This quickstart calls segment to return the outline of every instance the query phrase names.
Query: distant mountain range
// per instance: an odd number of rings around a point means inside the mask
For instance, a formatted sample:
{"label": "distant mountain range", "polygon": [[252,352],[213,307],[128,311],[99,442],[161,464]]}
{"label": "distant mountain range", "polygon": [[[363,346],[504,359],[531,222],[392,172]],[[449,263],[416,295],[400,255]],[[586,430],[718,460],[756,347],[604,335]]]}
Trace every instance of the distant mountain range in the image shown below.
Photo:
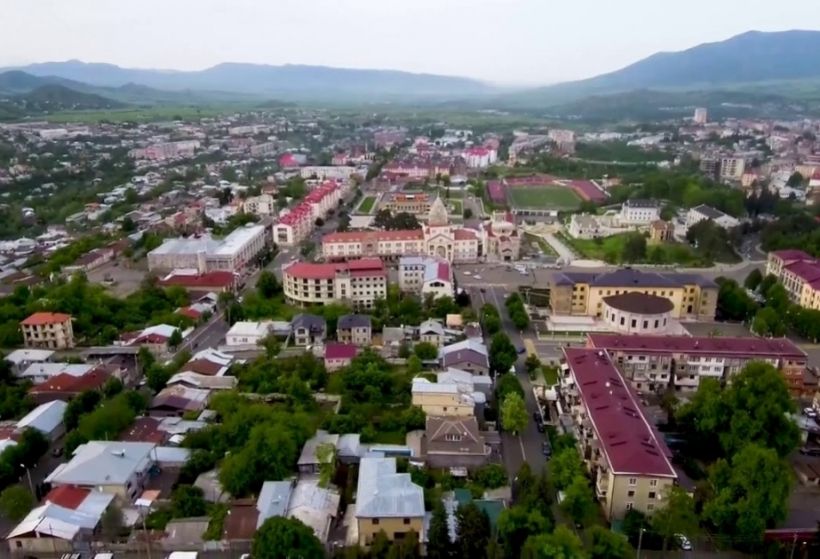
{"label": "distant mountain range", "polygon": [[704,44],[683,51],[656,54],[614,72],[583,80],[512,92],[469,78],[384,70],[366,70],[297,65],[270,65],[227,63],[199,71],[131,69],[108,64],[75,61],[38,63],[23,67],[0,69],[0,98],[18,99],[48,85],[53,87],[37,94],[40,101],[31,106],[45,107],[49,98],[62,107],[67,96],[66,90],[52,88],[56,86],[100,98],[77,98],[76,106],[130,104],[198,104],[243,101],[256,104],[292,102],[355,103],[359,102],[444,103],[451,108],[497,107],[511,109],[543,109],[552,114],[602,115],[621,111],[636,104],[649,103],[662,115],[679,110],[694,102],[705,106],[776,105],[802,110],[788,105],[795,99],[814,102],[820,100],[820,31],[789,31],[768,33],[752,31],[720,42]]}

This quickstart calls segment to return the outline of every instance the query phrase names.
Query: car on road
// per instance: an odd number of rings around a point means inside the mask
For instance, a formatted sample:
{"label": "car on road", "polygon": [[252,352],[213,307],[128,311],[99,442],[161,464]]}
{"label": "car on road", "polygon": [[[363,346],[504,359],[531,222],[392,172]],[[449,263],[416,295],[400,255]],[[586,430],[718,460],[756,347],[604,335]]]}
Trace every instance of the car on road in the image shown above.
{"label": "car on road", "polygon": [[546,439],[542,444],[542,453],[545,457],[549,458],[552,454],[552,450],[550,442]]}
{"label": "car on road", "polygon": [[688,551],[692,551],[693,547],[689,539],[683,534],[677,532],[674,536],[677,543],[681,550]]}
{"label": "car on road", "polygon": [[520,347],[516,349],[518,354],[522,354],[526,352],[526,350],[524,347]]}
{"label": "car on road", "polygon": [[469,276],[473,273],[472,272],[468,270],[467,270],[463,272],[465,274],[463,275]]}
{"label": "car on road", "polygon": [[537,422],[539,422],[541,419],[541,414],[538,412],[540,411],[534,411],[532,414],[533,420]]}
{"label": "car on road", "polygon": [[480,275],[476,274],[472,277],[475,279],[480,280],[483,278]]}
{"label": "car on road", "polygon": [[805,415],[811,418],[816,418],[818,415],[817,410],[816,410],[812,407],[807,407],[803,409],[804,416]]}
{"label": "car on road", "polygon": [[545,431],[545,427],[543,423],[539,421],[536,422],[536,427],[539,433],[544,433]]}

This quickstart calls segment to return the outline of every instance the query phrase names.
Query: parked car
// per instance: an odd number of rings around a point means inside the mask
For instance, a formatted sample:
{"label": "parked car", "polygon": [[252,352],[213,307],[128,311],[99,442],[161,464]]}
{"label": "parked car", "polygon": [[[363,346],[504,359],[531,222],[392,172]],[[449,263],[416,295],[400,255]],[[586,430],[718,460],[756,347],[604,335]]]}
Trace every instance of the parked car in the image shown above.
{"label": "parked car", "polygon": [[693,548],[692,544],[684,534],[679,533],[674,536],[681,550],[687,551],[691,551]]}
{"label": "parked car", "polygon": [[816,418],[818,415],[818,411],[811,407],[807,407],[803,409],[804,416],[805,415],[811,418]]}
{"label": "parked car", "polygon": [[544,456],[548,458],[551,456],[552,452],[551,446],[548,440],[545,440],[542,444],[542,452]]}
{"label": "parked car", "polygon": [[539,421],[536,423],[536,427],[538,431],[538,432],[543,433],[545,432],[545,428],[544,424]]}
{"label": "parked car", "polygon": [[804,447],[799,449],[799,452],[804,455],[811,456],[820,456],[820,447]]}

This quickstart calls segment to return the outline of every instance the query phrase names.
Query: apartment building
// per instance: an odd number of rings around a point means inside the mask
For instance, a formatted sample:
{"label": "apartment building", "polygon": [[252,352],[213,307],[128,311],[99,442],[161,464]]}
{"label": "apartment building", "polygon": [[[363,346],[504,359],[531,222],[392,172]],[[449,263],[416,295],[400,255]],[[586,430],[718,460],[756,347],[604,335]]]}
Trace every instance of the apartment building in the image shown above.
{"label": "apartment building", "polygon": [[637,292],[669,299],[674,304],[669,318],[679,319],[714,320],[717,301],[718,287],[714,281],[697,274],[645,272],[630,268],[624,268],[611,272],[598,273],[590,272],[565,272],[553,275],[550,282],[550,305],[553,313],[557,315],[589,316],[600,318],[604,317],[604,298],[615,295]]}
{"label": "apartment building", "polygon": [[275,199],[269,194],[260,194],[262,195],[247,198],[243,204],[243,209],[245,213],[261,216],[267,216],[272,215],[276,212]]}
{"label": "apartment building", "polygon": [[304,166],[299,169],[301,178],[306,179],[317,178],[323,180],[334,180],[347,181],[358,171],[355,167],[345,166]]}
{"label": "apartment building", "polygon": [[149,271],[168,271],[178,269],[196,270],[201,274],[218,271],[239,272],[246,268],[258,256],[264,251],[268,243],[268,229],[262,225],[249,225],[235,230],[222,240],[214,239],[207,234],[198,237],[167,239],[157,248],[147,253]]}
{"label": "apartment building", "polygon": [[452,267],[448,261],[431,257],[408,256],[399,258],[398,276],[400,289],[403,291],[418,294],[425,298],[428,294],[436,298],[444,296],[454,297],[454,281]]}
{"label": "apartment building", "polygon": [[707,205],[700,205],[688,210],[686,217],[686,225],[687,229],[704,220],[711,220],[719,226],[725,229],[729,229],[738,225],[739,221],[735,218],[719,210]]}
{"label": "apartment building", "polygon": [[725,180],[739,181],[744,173],[745,169],[745,162],[744,158],[738,157],[722,157],[720,167],[720,177]]}
{"label": "apartment building", "polygon": [[778,278],[786,290],[791,301],[805,308],[820,310],[820,260],[813,257],[801,250],[782,250],[770,252],[768,258],[766,272]]}
{"label": "apartment building", "polygon": [[343,194],[341,187],[336,182],[327,181],[313,190],[298,204],[289,210],[279,220],[273,227],[274,242],[278,245],[288,247],[297,245],[309,236],[315,226],[316,220],[326,218],[331,209],[337,208]]}
{"label": "apartment building", "polygon": [[189,157],[193,157],[200,144],[199,140],[186,140],[188,141],[169,142],[156,144],[143,148],[138,148],[130,150],[128,156],[134,159],[143,159],[155,161],[159,161],[176,158]]}
{"label": "apartment building", "polygon": [[662,507],[665,494],[676,482],[678,476],[671,463],[671,452],[647,419],[641,404],[637,399],[605,350],[564,347],[559,388],[559,413],[572,419],[572,433],[593,481],[596,495],[609,521],[622,519],[630,509],[650,515]]}
{"label": "apartment building", "polygon": [[623,374],[638,392],[660,392],[670,387],[679,392],[687,393],[694,392],[703,378],[713,378],[722,382],[728,381],[751,361],[761,361],[771,364],[782,373],[792,393],[800,394],[806,391],[804,376],[808,362],[807,354],[787,338],[768,339],[759,338],[664,336],[602,334],[588,334],[587,347],[606,350]]}
{"label": "apartment building", "polygon": [[388,274],[383,262],[379,259],[369,258],[340,263],[315,263],[295,261],[282,265],[282,278],[284,294],[288,301],[296,305],[315,304],[326,304],[336,302],[346,302],[357,308],[371,308],[376,300],[386,297]]}
{"label": "apartment building", "polygon": [[429,416],[446,416],[471,417],[475,415],[476,401],[471,392],[465,392],[461,390],[458,384],[449,382],[432,382],[422,377],[415,377],[413,381],[411,390],[412,396],[412,405],[420,407]]}
{"label": "apartment building", "polygon": [[468,168],[484,168],[491,165],[497,161],[497,150],[484,147],[473,147],[465,150],[462,154]]}
{"label": "apartment building", "polygon": [[74,348],[74,340],[72,318],[69,314],[49,312],[36,312],[20,322],[25,347],[29,348],[56,349]]}

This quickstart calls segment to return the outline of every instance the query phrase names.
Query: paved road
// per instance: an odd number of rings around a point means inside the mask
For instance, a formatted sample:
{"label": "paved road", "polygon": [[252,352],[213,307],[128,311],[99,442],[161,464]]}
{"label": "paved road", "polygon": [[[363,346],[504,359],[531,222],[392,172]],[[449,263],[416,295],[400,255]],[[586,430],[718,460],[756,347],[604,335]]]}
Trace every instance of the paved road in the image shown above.
{"label": "paved road", "polygon": [[[542,451],[542,443],[546,435],[538,432],[534,421],[531,418],[525,430],[518,436],[514,436],[510,433],[502,432],[502,455],[505,466],[510,476],[515,476],[521,466],[525,461],[529,463],[534,472],[539,472],[545,466],[545,461]],[[493,305],[498,309],[502,319],[503,329],[516,347],[523,347],[523,340],[519,332],[512,324],[503,301],[515,288],[510,289],[498,287],[487,287],[483,293],[479,287],[471,287],[469,290],[474,307],[478,309],[486,303]],[[525,392],[525,402],[530,418],[537,408],[530,381],[524,367],[525,356],[521,355],[516,364],[517,375]]]}

